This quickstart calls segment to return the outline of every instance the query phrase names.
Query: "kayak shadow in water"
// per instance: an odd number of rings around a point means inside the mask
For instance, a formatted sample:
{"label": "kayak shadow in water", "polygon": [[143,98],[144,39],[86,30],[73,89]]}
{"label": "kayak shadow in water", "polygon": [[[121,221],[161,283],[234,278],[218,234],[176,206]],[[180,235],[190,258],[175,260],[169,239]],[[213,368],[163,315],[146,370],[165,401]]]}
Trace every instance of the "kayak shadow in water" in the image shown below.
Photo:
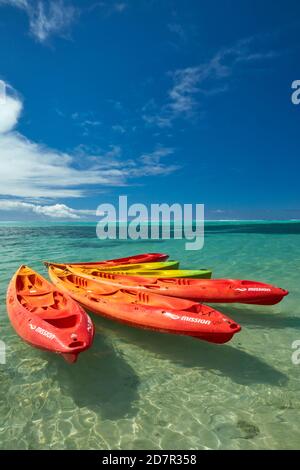
{"label": "kayak shadow in water", "polygon": [[60,384],[62,393],[65,393],[71,396],[78,407],[86,407],[93,410],[104,418],[113,420],[132,416],[136,415],[135,404],[139,398],[137,390],[139,385],[139,379],[129,364],[124,360],[120,354],[116,352],[104,334],[100,331],[95,335],[94,342],[91,349],[79,355],[77,364],[67,364],[61,357],[57,357],[57,378]]}
{"label": "kayak shadow in water", "polygon": [[252,355],[243,350],[239,349],[228,344],[224,345],[213,344],[193,338],[182,336],[171,335],[143,330],[134,329],[127,326],[111,322],[105,319],[100,319],[102,327],[116,335],[122,341],[133,344],[159,357],[173,362],[184,367],[216,371],[224,376],[229,377],[235,382],[242,385],[250,385],[254,383],[282,386],[288,381],[288,377],[277,369],[266,363],[259,358]]}
{"label": "kayak shadow in water", "polygon": [[248,327],[255,326],[255,328],[274,329],[292,328],[296,329],[300,329],[300,314],[293,316],[289,316],[275,313],[271,310],[267,313],[271,306],[266,306],[264,312],[262,312],[262,307],[246,306],[247,307],[231,305],[232,306],[222,304],[222,308],[219,304],[210,304],[215,308],[221,310],[226,315],[233,319],[243,327],[243,325]]}

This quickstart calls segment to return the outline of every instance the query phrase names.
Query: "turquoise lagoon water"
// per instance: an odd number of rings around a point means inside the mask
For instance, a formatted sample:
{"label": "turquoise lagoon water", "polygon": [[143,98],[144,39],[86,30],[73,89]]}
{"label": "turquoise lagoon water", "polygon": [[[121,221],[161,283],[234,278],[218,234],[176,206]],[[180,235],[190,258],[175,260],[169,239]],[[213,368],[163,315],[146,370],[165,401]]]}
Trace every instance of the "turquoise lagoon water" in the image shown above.
{"label": "turquoise lagoon water", "polygon": [[[300,299],[299,278],[300,256],[300,222],[286,223],[212,222],[206,225],[205,246],[200,252],[185,251],[183,240],[126,242],[97,240],[94,225],[0,223],[0,295],[0,339],[6,343],[6,365],[0,365],[0,449],[294,449],[300,447],[300,366],[292,363],[292,342],[300,338]],[[274,307],[231,305],[218,305],[219,309],[241,324],[244,329],[225,345],[214,345],[188,338],[137,330],[94,316],[97,333],[92,349],[81,355],[77,364],[69,365],[58,356],[33,349],[21,341],[10,326],[5,309],[5,291],[10,278],[20,263],[26,263],[46,274],[40,261],[45,259],[67,261],[102,259],[150,251],[169,252],[172,258],[180,258],[182,268],[213,268],[215,277],[249,278],[273,283],[290,290],[290,295]]]}

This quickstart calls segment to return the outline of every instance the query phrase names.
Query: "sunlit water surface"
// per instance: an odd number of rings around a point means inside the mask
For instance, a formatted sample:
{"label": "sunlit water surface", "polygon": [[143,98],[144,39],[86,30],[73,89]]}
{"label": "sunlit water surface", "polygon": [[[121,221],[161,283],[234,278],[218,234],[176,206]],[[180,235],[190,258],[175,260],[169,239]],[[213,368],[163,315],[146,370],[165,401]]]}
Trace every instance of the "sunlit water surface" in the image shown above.
{"label": "sunlit water surface", "polygon": [[[292,342],[300,338],[300,297],[299,280],[300,252],[300,223],[220,223],[207,224],[204,249],[197,252],[184,250],[184,241],[101,241],[97,239],[94,225],[46,224],[0,224],[0,317],[0,339],[6,343],[6,364],[0,366],[0,449],[288,449],[300,447],[300,366],[292,363]],[[11,327],[6,313],[5,294],[9,279],[20,264],[28,264],[46,275],[41,260],[76,261],[99,260],[150,251],[168,252],[173,259],[180,259],[182,268],[213,268],[214,276],[252,279],[274,283],[289,290],[291,294],[276,306],[218,305],[219,309],[242,325],[242,331],[227,345],[213,345],[193,339],[133,329],[93,315],[97,333],[92,349],[80,356],[77,364],[69,365],[59,356],[34,349],[22,342]]]}

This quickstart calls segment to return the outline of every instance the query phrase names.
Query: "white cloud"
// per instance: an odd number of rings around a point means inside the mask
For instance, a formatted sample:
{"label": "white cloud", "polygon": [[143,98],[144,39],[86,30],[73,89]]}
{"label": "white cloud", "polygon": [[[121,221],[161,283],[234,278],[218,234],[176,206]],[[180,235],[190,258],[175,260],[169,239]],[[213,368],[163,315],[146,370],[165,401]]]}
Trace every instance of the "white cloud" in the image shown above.
{"label": "white cloud", "polygon": [[96,2],[90,6],[81,5],[80,7],[72,5],[71,0],[0,0],[0,7],[5,5],[21,9],[28,16],[30,33],[41,43],[46,43],[49,38],[53,36],[59,36],[65,38],[68,38],[72,24],[76,21],[80,14],[87,12],[88,13],[99,7],[102,9],[106,16],[123,13],[128,7],[128,3],[124,2],[100,1]]}
{"label": "white cloud", "polygon": [[49,197],[53,198],[74,197],[80,197],[85,195],[85,191],[81,188],[86,185],[111,185],[120,186],[125,184],[125,178],[122,172],[115,173],[110,167],[104,167],[101,171],[92,166],[86,169],[78,169],[74,167],[75,161],[74,156],[56,151],[32,142],[21,135],[17,133],[7,133],[0,135],[0,195],[4,195],[30,197]]}
{"label": "white cloud", "polygon": [[173,148],[159,146],[155,151],[148,153],[142,154],[140,158],[140,162],[142,163],[141,167],[135,169],[135,176],[154,176],[170,174],[182,168],[176,164],[170,164],[166,165],[160,161],[162,158],[170,156],[175,153]]}
{"label": "white cloud", "polygon": [[165,104],[160,107],[155,104],[152,99],[144,108],[143,120],[148,124],[157,126],[161,128],[172,126],[174,120],[180,117],[189,117],[193,116],[199,107],[201,102],[198,97],[206,97],[227,91],[229,78],[234,72],[237,67],[263,60],[272,59],[277,56],[273,51],[267,50],[258,50],[261,45],[257,43],[257,37],[251,37],[238,42],[233,46],[219,50],[210,60],[205,63],[176,70],[169,73],[173,83],[167,94],[167,99]]}
{"label": "white cloud", "polygon": [[141,155],[140,160],[144,163],[148,165],[156,164],[160,162],[161,158],[167,156],[171,155],[175,152],[173,148],[162,147],[158,147],[156,150],[150,153],[145,154]]}
{"label": "white cloud", "polygon": [[108,150],[104,150],[100,148],[93,148],[85,145],[81,145],[76,148],[76,153],[77,157],[81,158],[86,159],[93,163],[93,169],[102,169],[104,170],[108,168],[112,169],[115,168],[123,168],[126,166],[126,162],[122,161],[119,159],[122,155],[122,148],[118,145],[110,145]]}
{"label": "white cloud", "polygon": [[180,165],[173,164],[169,165],[165,165],[160,162],[158,163],[152,163],[148,165],[144,165],[143,167],[138,167],[134,170],[133,168],[132,172],[132,176],[138,177],[163,176],[169,175],[181,169]]}
{"label": "white cloud", "polygon": [[31,34],[40,42],[45,42],[50,37],[54,35],[66,37],[72,24],[76,19],[80,11],[72,5],[62,0],[0,0],[0,5],[9,5],[23,10],[28,15],[30,30]]}
{"label": "white cloud", "polygon": [[200,71],[199,67],[189,67],[182,70],[178,70],[174,72],[173,76],[174,84],[173,88],[169,91],[169,95],[170,99],[169,107],[175,114],[180,113],[186,113],[190,111],[195,106],[195,102],[193,96],[198,90],[197,86],[200,80]]}
{"label": "white cloud", "polygon": [[16,125],[20,116],[22,109],[22,103],[19,99],[8,94],[8,87],[6,86],[5,94],[1,100],[0,105],[0,133],[4,133],[9,131],[13,129]]}
{"label": "white cloud", "polygon": [[[168,128],[172,127],[172,122],[174,118],[168,113],[164,115],[164,109],[157,111],[157,113],[153,114],[148,114],[146,111],[142,116],[143,119],[147,124],[152,125],[156,125],[160,128]],[[146,105],[143,110],[145,111],[147,107]]]}
{"label": "white cloud", "polygon": [[101,121],[98,120],[94,118],[94,113],[90,112],[84,112],[78,113],[80,112],[75,112],[71,114],[71,116],[72,120],[77,124],[83,127],[89,126],[93,127],[102,125]]}
{"label": "white cloud", "polygon": [[83,217],[92,216],[96,216],[96,210],[83,210],[75,209],[71,208],[64,204],[46,205],[42,205],[25,202],[17,200],[10,200],[0,199],[0,211],[8,211],[29,212],[40,215],[52,218],[79,219]]}
{"label": "white cloud", "polygon": [[28,4],[28,1],[26,0],[0,0],[0,5],[8,5],[20,8],[27,8]]}
{"label": "white cloud", "polygon": [[[17,122],[22,108],[22,102],[16,94],[12,94],[11,87],[6,87],[10,91],[6,98],[5,103],[0,104],[0,196],[8,197],[39,198],[59,198],[82,197],[92,190],[99,190],[99,187],[126,186],[130,178],[154,175],[166,175],[176,170],[176,166],[163,164],[156,161],[152,169],[150,164],[143,159],[122,160],[122,147],[113,144],[106,152],[95,149],[95,153],[89,153],[89,149],[81,146],[72,154],[61,152],[33,142],[13,129]],[[158,152],[164,152],[161,148]]]}
{"label": "white cloud", "polygon": [[91,130],[93,129],[97,129],[98,127],[102,126],[102,122],[97,119],[95,119],[94,114],[95,113],[89,112],[75,112],[71,114],[72,121],[73,120],[76,125],[81,127],[83,132],[82,133],[83,136],[87,136],[89,135]]}
{"label": "white cloud", "polygon": [[29,11],[30,28],[33,35],[41,42],[45,41],[50,35],[59,35],[65,36],[74,20],[76,19],[77,11],[73,6],[67,5],[61,0],[57,0],[55,1],[51,1],[47,4],[43,1],[37,2],[36,9],[30,9]]}
{"label": "white cloud", "polygon": [[99,126],[101,126],[101,121],[93,120],[85,119],[87,120],[84,120],[81,124],[81,126],[85,127],[86,126],[94,127]]}
{"label": "white cloud", "polygon": [[121,125],[113,125],[112,128],[115,132],[119,132],[120,134],[124,134],[126,131],[125,127]]}

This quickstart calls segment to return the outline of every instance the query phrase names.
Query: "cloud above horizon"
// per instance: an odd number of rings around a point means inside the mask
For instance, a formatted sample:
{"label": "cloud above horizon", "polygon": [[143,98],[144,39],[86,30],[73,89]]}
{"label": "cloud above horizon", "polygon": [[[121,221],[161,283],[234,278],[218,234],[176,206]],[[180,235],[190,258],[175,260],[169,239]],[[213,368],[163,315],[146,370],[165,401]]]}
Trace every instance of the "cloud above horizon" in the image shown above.
{"label": "cloud above horizon", "polygon": [[127,2],[116,2],[102,1],[96,2],[90,7],[82,7],[74,6],[70,0],[0,0],[0,6],[9,6],[17,8],[23,11],[28,16],[30,33],[39,43],[46,43],[49,38],[53,36],[58,36],[64,38],[70,37],[70,31],[72,26],[82,13],[88,12],[97,8],[101,8],[108,16],[112,14],[122,14],[128,7]]}
{"label": "cloud above horizon", "polygon": [[[7,94],[8,88],[6,84],[3,87],[4,92],[2,97],[1,95],[0,112],[0,134],[6,133],[15,127],[21,114],[22,108],[22,104],[21,100],[15,97],[11,96]],[[5,82],[1,82],[1,84]]]}
{"label": "cloud above horizon", "polygon": [[143,107],[143,118],[146,123],[150,125],[155,125],[161,128],[168,128],[172,127],[174,121],[179,118],[189,118],[194,116],[205,98],[221,93],[226,92],[229,88],[229,80],[237,68],[243,65],[276,58],[278,54],[271,50],[267,50],[259,44],[258,37],[253,36],[239,41],[231,47],[223,48],[215,53],[210,60],[198,65],[186,67],[169,72],[168,75],[172,81],[172,86],[167,90],[166,103],[159,107],[152,99]]}
{"label": "cloud above horizon", "polygon": [[0,211],[14,211],[31,213],[52,218],[75,219],[81,219],[82,217],[95,216],[96,214],[96,210],[75,209],[63,204],[45,205],[35,204],[18,200],[12,200],[0,199]]}
{"label": "cloud above horizon", "polygon": [[167,149],[160,147],[149,153],[147,158],[143,155],[133,159],[123,159],[121,146],[113,145],[106,151],[91,153],[88,148],[82,147],[75,149],[73,154],[51,149],[44,145],[33,142],[14,130],[22,113],[23,105],[21,99],[12,88],[6,84],[7,93],[4,101],[0,105],[0,197],[45,198],[52,199],[82,197],[86,196],[92,191],[99,191],[99,187],[119,187],[128,185],[129,178],[133,178],[158,175],[167,175],[179,168],[176,164],[165,164],[162,159],[173,153],[175,149]]}
{"label": "cloud above horizon", "polygon": [[30,33],[34,36],[37,41],[42,43],[47,41],[52,36],[68,37],[71,26],[76,20],[80,14],[80,10],[64,0],[0,0],[0,5],[7,5],[21,9],[27,14],[29,22]]}

